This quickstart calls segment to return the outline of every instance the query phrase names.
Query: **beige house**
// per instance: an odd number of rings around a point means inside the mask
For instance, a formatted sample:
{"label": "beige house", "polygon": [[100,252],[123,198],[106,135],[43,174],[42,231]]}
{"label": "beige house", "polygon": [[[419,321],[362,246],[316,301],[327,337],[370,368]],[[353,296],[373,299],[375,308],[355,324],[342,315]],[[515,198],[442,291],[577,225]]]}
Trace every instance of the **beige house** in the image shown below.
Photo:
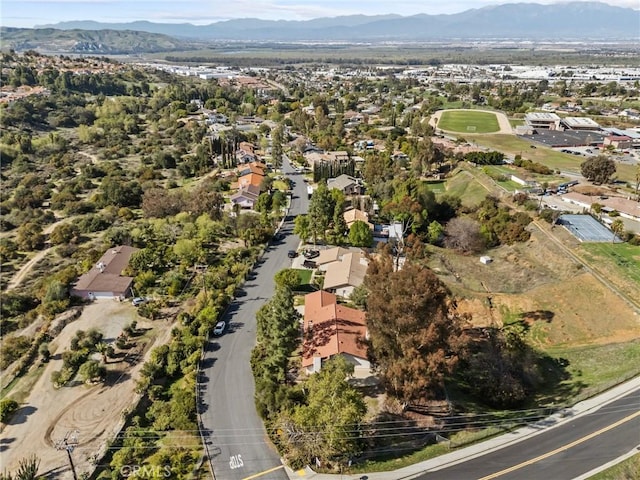
{"label": "beige house", "polygon": [[368,267],[368,261],[362,252],[350,251],[341,256],[335,261],[324,265],[320,267],[325,273],[323,288],[344,298],[349,298],[354,289],[362,284]]}
{"label": "beige house", "polygon": [[346,210],[343,214],[344,219],[348,228],[350,228],[357,221],[361,221],[366,223],[372,231],[374,229],[374,225],[369,222],[369,217],[367,213],[361,210],[355,208],[351,208]]}

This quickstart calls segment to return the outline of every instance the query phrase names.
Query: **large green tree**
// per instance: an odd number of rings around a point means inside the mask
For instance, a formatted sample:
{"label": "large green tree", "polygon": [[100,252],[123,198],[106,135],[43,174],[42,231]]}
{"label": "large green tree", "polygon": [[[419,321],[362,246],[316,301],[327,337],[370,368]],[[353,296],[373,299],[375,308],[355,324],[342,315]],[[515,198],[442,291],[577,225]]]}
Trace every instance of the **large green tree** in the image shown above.
{"label": "large green tree", "polygon": [[584,177],[591,181],[598,183],[607,183],[616,172],[616,166],[613,160],[603,155],[598,155],[587,160],[581,164],[581,172]]}
{"label": "large green tree", "polygon": [[308,215],[299,215],[295,218],[294,233],[298,235],[303,242],[306,242],[310,235],[311,229]]}
{"label": "large green tree", "polygon": [[349,230],[349,241],[353,246],[360,247],[371,247],[373,242],[373,233],[367,223],[359,220],[354,222],[351,226]]}
{"label": "large green tree", "polygon": [[325,465],[350,457],[358,453],[358,430],[367,410],[361,394],[346,381],[353,372],[353,365],[341,356],[337,356],[324,363],[321,371],[310,376],[301,386],[303,401],[281,415],[278,422],[278,426],[282,439],[286,444],[288,460],[294,465],[305,465],[317,458]]}
{"label": "large green tree", "polygon": [[335,207],[335,200],[325,183],[320,183],[318,187],[313,193],[310,200],[308,215],[311,231],[313,238],[315,244],[318,236],[324,236],[332,220]]}
{"label": "large green tree", "polygon": [[446,375],[450,373],[457,361],[458,342],[462,333],[463,318],[455,312],[454,303],[450,292],[431,270],[408,258],[401,271],[394,269],[392,258],[386,254],[371,261],[364,281],[369,293],[367,300],[367,320],[370,337],[369,356],[380,373],[387,391],[405,403],[423,398],[435,389],[442,387]]}

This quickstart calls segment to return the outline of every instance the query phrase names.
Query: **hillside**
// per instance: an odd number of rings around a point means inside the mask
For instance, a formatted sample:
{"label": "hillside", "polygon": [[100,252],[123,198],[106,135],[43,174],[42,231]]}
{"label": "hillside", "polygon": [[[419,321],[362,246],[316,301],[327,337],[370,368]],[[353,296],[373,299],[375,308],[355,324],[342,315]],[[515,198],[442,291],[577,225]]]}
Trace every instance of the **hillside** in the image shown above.
{"label": "hillside", "polygon": [[3,50],[10,49],[21,51],[33,49],[46,53],[51,52],[94,54],[117,54],[150,53],[162,51],[172,51],[187,48],[190,43],[161,34],[138,31],[124,30],[82,30],[78,29],[64,30],[51,28],[35,29],[0,27],[0,46]]}

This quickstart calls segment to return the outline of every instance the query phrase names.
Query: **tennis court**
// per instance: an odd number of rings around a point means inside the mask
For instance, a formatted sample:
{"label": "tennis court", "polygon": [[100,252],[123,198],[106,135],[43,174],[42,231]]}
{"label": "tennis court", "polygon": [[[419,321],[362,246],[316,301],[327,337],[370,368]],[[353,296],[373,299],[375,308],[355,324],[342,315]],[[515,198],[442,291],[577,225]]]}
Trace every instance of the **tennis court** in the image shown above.
{"label": "tennis court", "polygon": [[[568,229],[576,238],[582,242],[612,242],[614,233],[601,224],[595,219],[589,215],[575,215],[567,214],[559,216],[557,223]],[[614,241],[619,242],[623,241],[616,236]]]}

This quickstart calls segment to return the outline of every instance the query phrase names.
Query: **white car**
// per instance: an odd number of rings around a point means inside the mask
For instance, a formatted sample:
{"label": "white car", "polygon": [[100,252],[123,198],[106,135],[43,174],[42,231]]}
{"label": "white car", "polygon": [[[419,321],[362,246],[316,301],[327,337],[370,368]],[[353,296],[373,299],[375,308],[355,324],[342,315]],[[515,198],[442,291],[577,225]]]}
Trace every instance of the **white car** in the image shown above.
{"label": "white car", "polygon": [[214,328],[213,333],[216,336],[220,336],[224,333],[226,325],[226,322],[222,321],[219,321]]}
{"label": "white car", "polygon": [[132,305],[136,307],[145,303],[149,300],[148,299],[144,297],[137,297],[132,300]]}

